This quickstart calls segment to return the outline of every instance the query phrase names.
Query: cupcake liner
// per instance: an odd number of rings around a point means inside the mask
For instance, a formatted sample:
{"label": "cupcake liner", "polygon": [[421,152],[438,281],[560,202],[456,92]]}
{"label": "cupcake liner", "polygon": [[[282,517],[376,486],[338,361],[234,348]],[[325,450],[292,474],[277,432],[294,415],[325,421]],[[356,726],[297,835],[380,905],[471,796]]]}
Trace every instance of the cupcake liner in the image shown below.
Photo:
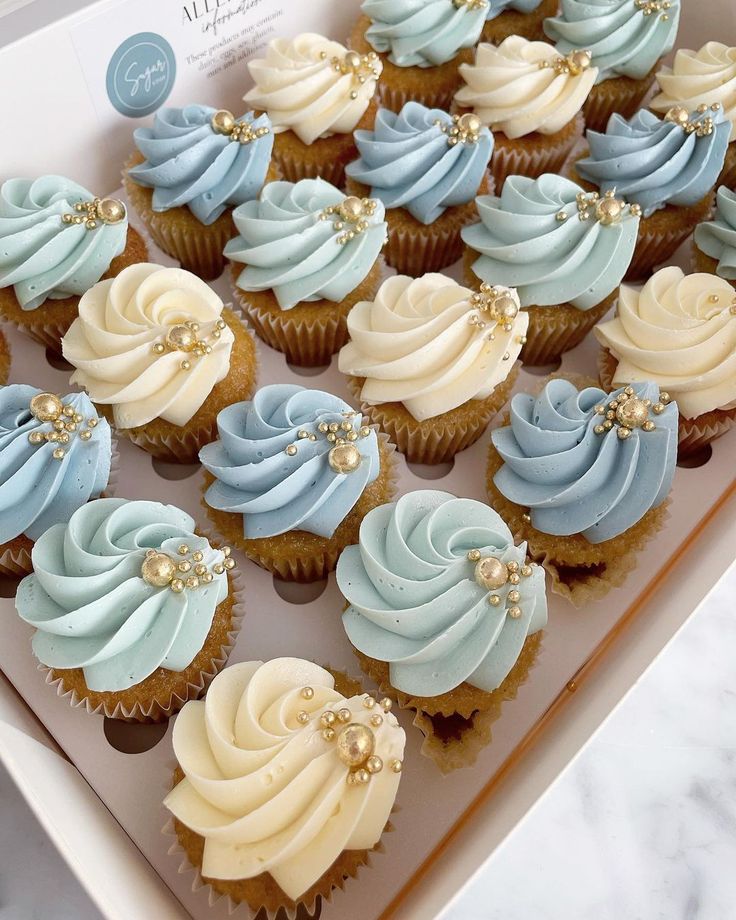
{"label": "cupcake liner", "polygon": [[9,345],[5,336],[0,328],[0,385],[3,385],[7,383],[9,375],[11,363],[11,358]]}
{"label": "cupcake liner", "polygon": [[432,464],[448,462],[458,453],[476,442],[483,434],[491,420],[508,400],[517,377],[520,364],[516,361],[505,380],[501,382],[487,398],[470,400],[456,409],[422,422],[416,421],[401,403],[389,403],[374,405],[361,401],[360,395],[364,380],[350,375],[347,379],[347,386],[351,393],[360,404],[361,411],[390,438],[409,462]]}
{"label": "cupcake liner", "polygon": [[495,144],[491,164],[491,169],[497,191],[501,189],[506,178],[511,175],[520,175],[532,178],[537,178],[546,173],[559,173],[576,143],[582,138],[585,125],[582,113],[580,113],[556,134],[546,135],[536,132],[525,137],[509,139],[500,131],[495,134]]}
{"label": "cupcake liner", "polygon": [[634,256],[625,275],[625,280],[630,281],[647,279],[657,265],[667,262],[683,241],[690,236],[698,224],[709,219],[712,213],[714,198],[712,191],[701,202],[691,207],[677,207],[669,206],[641,220]]}
{"label": "cupcake liner", "polygon": [[613,77],[594,85],[583,107],[586,128],[601,132],[605,131],[610,115],[616,112],[628,119],[640,108],[642,102],[653,84],[660,62],[659,60],[644,78],[638,80],[623,76]]}
{"label": "cupcake liner", "polygon": [[554,16],[558,13],[559,0],[543,0],[536,10],[527,13],[510,9],[505,11],[493,19],[486,22],[481,35],[480,41],[495,44],[499,44],[508,37],[512,35],[519,35],[531,41],[548,41],[543,28],[543,19]]}
{"label": "cupcake liner", "polygon": [[729,145],[727,149],[724,165],[718,180],[715,184],[716,189],[723,184],[730,189],[736,188],[736,142],[732,141]]}

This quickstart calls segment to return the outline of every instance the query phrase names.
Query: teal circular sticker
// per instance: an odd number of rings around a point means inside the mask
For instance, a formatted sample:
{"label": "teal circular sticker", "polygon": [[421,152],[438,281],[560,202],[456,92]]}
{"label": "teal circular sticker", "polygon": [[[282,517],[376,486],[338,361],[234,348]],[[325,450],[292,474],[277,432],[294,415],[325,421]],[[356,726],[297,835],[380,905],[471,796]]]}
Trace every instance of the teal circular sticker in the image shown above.
{"label": "teal circular sticker", "polygon": [[176,72],[176,61],[172,47],[162,36],[151,32],[142,32],[131,36],[121,43],[112,56],[106,72],[106,87],[109,99],[116,110],[127,117],[135,118],[145,116],[156,110],[168,97],[173,86]]}

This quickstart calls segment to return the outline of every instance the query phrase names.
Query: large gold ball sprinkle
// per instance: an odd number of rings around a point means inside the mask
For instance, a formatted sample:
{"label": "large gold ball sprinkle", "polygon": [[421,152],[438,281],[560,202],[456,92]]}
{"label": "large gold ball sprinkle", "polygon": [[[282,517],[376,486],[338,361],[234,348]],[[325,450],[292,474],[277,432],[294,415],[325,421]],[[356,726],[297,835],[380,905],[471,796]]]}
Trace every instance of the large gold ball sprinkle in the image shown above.
{"label": "large gold ball sprinkle", "polygon": [[513,298],[507,295],[503,295],[497,299],[494,304],[495,311],[499,318],[514,319],[518,313],[518,307]]}
{"label": "large gold ball sprinkle", "polygon": [[481,559],[476,565],[474,574],[476,582],[482,587],[488,590],[499,588],[506,584],[508,577],[508,570],[505,564],[495,557],[489,556]]}
{"label": "large gold ball sprinkle", "polygon": [[347,68],[353,70],[357,70],[361,64],[361,57],[356,51],[348,51],[345,56],[344,63]]}
{"label": "large gold ball sprinkle", "polygon": [[221,109],[214,113],[211,120],[211,125],[214,132],[218,134],[228,135],[232,132],[236,122],[234,115],[228,110]]}
{"label": "large gold ball sprinkle", "polygon": [[103,198],[97,205],[97,215],[105,224],[115,224],[121,222],[126,216],[126,210],[124,204],[119,200],[112,198]]}
{"label": "large gold ball sprinkle", "polygon": [[607,225],[614,223],[620,219],[624,209],[623,203],[615,198],[607,197],[598,201],[596,205],[596,217],[602,224]]}
{"label": "large gold ball sprinkle", "polygon": [[339,734],[337,740],[337,747],[339,759],[347,766],[354,767],[362,765],[373,755],[375,747],[375,738],[372,731],[366,726],[360,723],[349,723]]}
{"label": "large gold ball sprinkle", "polygon": [[61,413],[63,409],[63,405],[60,399],[56,395],[48,393],[41,393],[32,397],[29,407],[32,415],[40,421],[46,422],[55,420]]}
{"label": "large gold ball sprinkle", "polygon": [[571,74],[575,75],[579,74],[590,66],[592,61],[592,57],[589,51],[583,50],[578,50],[571,53],[568,58],[568,62]]}
{"label": "large gold ball sprinkle", "polygon": [[166,342],[169,347],[173,349],[188,352],[193,350],[196,342],[196,338],[195,334],[190,327],[184,324],[176,324],[169,328],[166,335]]}
{"label": "large gold ball sprinkle", "polygon": [[351,443],[345,444],[338,444],[329,451],[328,458],[329,465],[333,471],[342,474],[346,474],[355,471],[361,464],[361,455],[358,449]]}
{"label": "large gold ball sprinkle", "polygon": [[648,420],[649,414],[649,410],[644,401],[635,397],[631,397],[616,408],[616,418],[619,423],[629,428],[641,427]]}
{"label": "large gold ball sprinkle", "polygon": [[465,113],[459,117],[458,125],[463,131],[474,134],[478,133],[481,129],[482,125],[481,119],[474,113]]}
{"label": "large gold ball sprinkle", "polygon": [[349,221],[354,222],[363,215],[363,205],[362,200],[354,196],[348,196],[343,201],[339,207],[339,212],[343,219]]}
{"label": "large gold ball sprinkle", "polygon": [[665,116],[665,120],[673,122],[680,125],[684,125],[688,123],[689,119],[689,112],[684,106],[676,105],[668,110]]}
{"label": "large gold ball sprinkle", "polygon": [[149,584],[156,587],[161,587],[168,586],[172,581],[176,573],[176,564],[167,554],[159,552],[151,555],[147,555],[143,562],[141,570],[141,577]]}

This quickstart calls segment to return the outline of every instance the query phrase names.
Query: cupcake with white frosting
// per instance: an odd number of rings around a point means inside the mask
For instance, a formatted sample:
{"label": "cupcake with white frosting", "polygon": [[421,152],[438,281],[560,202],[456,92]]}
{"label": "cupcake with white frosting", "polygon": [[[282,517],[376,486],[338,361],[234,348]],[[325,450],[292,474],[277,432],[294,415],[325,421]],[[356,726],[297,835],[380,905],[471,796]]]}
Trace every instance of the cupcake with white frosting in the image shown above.
{"label": "cupcake with white frosting", "polygon": [[596,326],[594,332],[603,348],[600,366],[602,384],[609,388],[651,379],[676,401],[680,411],[679,454],[685,456],[700,449],[724,433],[736,423],[736,295],[729,281],[712,274],[700,273],[685,275],[680,268],[672,266],[660,270],[641,287],[621,286],[616,318]]}
{"label": "cupcake with white frosting", "polygon": [[284,179],[294,182],[304,178],[320,177],[338,186],[342,184],[345,165],[355,157],[353,130],[372,127],[376,109],[374,98],[383,63],[373,50],[359,54],[319,34],[304,33],[292,38],[276,38],[269,42],[265,56],[248,62],[248,68],[255,85],[244,95],[244,100],[258,110],[267,114],[275,134],[273,152],[275,160]]}
{"label": "cupcake with white frosting", "polygon": [[428,274],[416,279],[401,275],[386,279],[373,301],[358,302],[347,317],[350,340],[340,352],[338,367],[349,376],[349,384],[369,419],[378,424],[410,462],[437,463],[450,461],[457,453],[475,442],[508,398],[518,370],[516,362],[524,342],[529,320],[513,289],[485,285],[475,292],[440,274]]}
{"label": "cupcake with white frosting", "polygon": [[488,4],[486,18],[481,37],[481,41],[499,44],[512,35],[521,36],[530,40],[541,40],[545,38],[543,26],[544,19],[557,13],[560,0],[487,0]]}
{"label": "cupcake with white frosting", "polygon": [[715,213],[712,220],[701,223],[695,228],[693,244],[693,257],[695,270],[717,275],[727,280],[736,288],[736,193],[722,185],[717,192]]}
{"label": "cupcake with white frosting", "polygon": [[62,341],[63,355],[75,368],[71,381],[83,386],[112,422],[119,433],[158,458],[176,462],[195,462],[200,448],[216,437],[216,415],[225,406],[250,395],[255,385],[256,365],[255,342],[243,324],[206,283],[186,270],[142,262],[123,271],[114,279],[98,283],[85,294],[79,305],[79,315]]}

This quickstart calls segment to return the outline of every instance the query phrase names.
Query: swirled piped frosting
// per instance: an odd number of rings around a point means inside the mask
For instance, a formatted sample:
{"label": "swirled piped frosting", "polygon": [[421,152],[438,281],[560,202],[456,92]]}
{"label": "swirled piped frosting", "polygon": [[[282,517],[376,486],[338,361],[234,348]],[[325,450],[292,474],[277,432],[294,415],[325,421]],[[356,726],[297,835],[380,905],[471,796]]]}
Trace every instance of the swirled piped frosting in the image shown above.
{"label": "swirled piped frosting", "polygon": [[587,194],[576,184],[559,175],[545,174],[537,179],[511,175],[504,183],[501,196],[481,196],[475,199],[481,222],[463,228],[461,236],[468,246],[480,254],[471,267],[476,275],[485,282],[516,288],[522,306],[563,304],[567,302],[584,311],[601,303],[620,283],[631,261],[637,237],[639,221],[636,211],[614,198],[608,203],[594,194]]}
{"label": "swirled piped frosting", "polygon": [[460,107],[470,109],[494,131],[502,131],[508,138],[517,138],[536,132],[549,135],[558,132],[578,115],[594,84],[598,71],[587,58],[580,59],[586,66],[579,66],[563,57],[552,45],[541,41],[531,41],[513,34],[497,46],[487,43],[479,43],[474,64],[463,63],[458,67],[465,84],[455,93],[455,101]]}
{"label": "swirled piped frosting", "polygon": [[179,672],[188,667],[205,643],[217,607],[228,595],[227,567],[231,561],[223,551],[212,548],[206,538],[195,535],[193,518],[177,508],[155,502],[108,498],[88,502],[73,513],[67,523],[57,523],[39,537],[32,550],[33,572],[20,583],[15,604],[22,619],[34,627],[33,652],[45,666],[57,669],[82,668],[87,687],[93,691],[120,691],[136,685],[159,668]]}
{"label": "swirled piped frosting", "polygon": [[540,566],[526,563],[526,543],[515,546],[510,531],[499,515],[485,504],[431,489],[404,494],[398,501],[373,509],[361,523],[359,544],[345,548],[337,564],[337,582],[349,605],[342,617],[349,641],[364,655],[389,663],[391,684],[405,693],[434,697],[466,683],[489,693],[499,687],[515,665],[527,637],[545,627],[547,616],[544,571]]}
{"label": "swirled piped frosting", "polygon": [[[345,174],[370,188],[370,195],[381,200],[387,209],[404,207],[421,223],[430,224],[444,213],[447,208],[466,204],[474,199],[486,171],[494,147],[491,132],[466,116],[451,116],[440,109],[430,109],[417,102],[411,101],[406,103],[398,114],[386,109],[379,109],[373,131],[361,130],[355,132],[355,142],[361,157],[347,166]],[[469,123],[474,130],[465,130]]]}
{"label": "swirled piped frosting", "polygon": [[215,677],[203,701],[189,701],[178,715],[173,730],[173,750],[185,776],[168,795],[163,803],[180,822],[205,839],[201,870],[204,877],[227,880],[247,879],[268,872],[286,895],[295,900],[321,878],[343,851],[371,849],[380,840],[398,791],[406,735],[394,716],[365,693],[347,698],[335,689],[333,676],[323,668],[301,659],[282,658],[263,663],[259,661],[235,663]]}
{"label": "swirled piped frosting", "polygon": [[700,104],[720,104],[731,123],[731,141],[736,140],[736,46],[730,47],[720,42],[709,41],[697,51],[681,49],[676,52],[672,67],[664,66],[656,75],[660,93],[649,103],[653,110],[664,113],[676,105],[681,105],[690,111]]}
{"label": "swirled piped frosting", "polygon": [[486,20],[492,20],[508,10],[513,10],[524,13],[530,13],[536,10],[540,5],[543,0],[488,0],[488,7],[486,15]]}
{"label": "swirled piped frosting", "polygon": [[726,280],[707,273],[684,274],[680,268],[672,266],[659,270],[641,288],[624,285],[620,289],[617,317],[594,328],[595,336],[619,361],[614,376],[615,384],[652,380],[675,399],[683,416],[693,418],[715,409],[729,409],[736,406],[736,293]]}
{"label": "swirled piped frosting", "polygon": [[371,270],[386,240],[387,228],[383,203],[374,199],[360,199],[345,195],[331,184],[321,179],[304,179],[296,183],[282,181],[267,183],[258,201],[247,202],[234,210],[233,217],[239,235],[227,243],[224,253],[228,259],[246,266],[237,278],[237,285],[244,291],[272,290],[281,308],[287,311],[299,303],[324,299],[339,303],[362,282]]}
{"label": "swirled piped frosting", "polygon": [[292,38],[277,38],[268,43],[265,57],[250,61],[247,66],[256,85],[244,95],[244,100],[255,108],[267,112],[276,133],[292,130],[304,144],[310,145],[319,138],[337,134],[350,134],[355,128],[371,102],[383,64],[376,54],[360,55],[347,49],[339,43],[314,33],[304,33]]}
{"label": "swirled piped frosting", "polygon": [[540,395],[518,394],[511,401],[509,426],[493,431],[490,438],[504,462],[494,477],[495,486],[507,499],[529,510],[532,525],[537,531],[562,536],[581,534],[592,544],[602,543],[624,533],[665,500],[670,490],[676,465],[678,432],[678,405],[666,402],[666,397],[653,382],[638,382],[609,394],[596,387],[579,388],[565,379],[551,379]]}
{"label": "swirled piped frosting", "polygon": [[661,58],[673,48],[678,30],[681,7],[679,0],[663,0],[561,0],[560,15],[544,20],[544,31],[556,44],[557,50],[564,54],[581,49],[590,51],[595,65],[599,70],[596,82],[620,76],[639,80],[647,76]]}
{"label": "swirled piped frosting", "polygon": [[173,208],[186,206],[198,220],[207,225],[213,223],[226,209],[256,198],[262,187],[270,164],[273,136],[268,116],[263,114],[256,118],[252,112],[235,119],[230,113],[204,105],[189,105],[182,108],[163,108],[156,113],[152,127],[137,128],[134,133],[135,144],[146,160],[129,170],[130,177],[138,184],[153,189],[152,206],[154,211],[163,212]]}
{"label": "swirled piped frosting", "polygon": [[401,402],[415,419],[423,421],[452,410],[472,399],[485,399],[508,376],[519,353],[528,327],[528,313],[521,310],[515,291],[500,287],[478,293],[456,283],[445,275],[432,273],[417,279],[399,275],[389,278],[380,286],[374,301],[358,302],[348,314],[349,341],[339,354],[339,370],[364,379],[360,400],[371,404]]}
{"label": "swirled piped frosting", "polygon": [[248,539],[274,536],[295,530],[303,530],[329,539],[359,499],[366,487],[378,477],[380,470],[379,446],[375,430],[363,425],[362,416],[341,399],[328,393],[295,385],[273,384],[259,388],[252,400],[231,405],[220,412],[217,419],[219,439],[200,450],[201,464],[216,478],[205,494],[205,502],[214,509],[243,515],[243,535]]}
{"label": "swirled piped frosting", "polygon": [[[12,286],[22,310],[35,310],[48,299],[62,299],[83,294],[107,272],[113,259],[122,253],[126,245],[128,225],[126,211],[122,203],[111,199],[97,199],[86,189],[65,177],[50,175],[33,180],[20,178],[9,179],[0,185],[0,288]],[[96,203],[105,204],[104,214]]]}
{"label": "swirled piped frosting", "polygon": [[473,47],[479,40],[488,11],[487,0],[456,3],[451,0],[363,0],[361,10],[372,21],[365,34],[366,39],[377,52],[388,53],[388,60],[400,67],[428,67],[440,65],[453,59],[462,49]]}
{"label": "swirled piped frosting", "polygon": [[713,221],[703,222],[696,227],[694,234],[695,243],[706,254],[718,262],[715,274],[730,280],[736,280],[736,193],[722,185],[718,190],[716,198],[717,204]]}
{"label": "swirled piped frosting", "polygon": [[111,462],[111,433],[107,420],[100,418],[86,394],[76,393],[58,397],[27,385],[11,384],[0,388],[0,545],[22,534],[35,541],[51,525],[68,521],[74,511],[91,499],[97,498],[108,484]]}
{"label": "swirled piped frosting", "polygon": [[234,335],[221,318],[223,303],[212,289],[195,275],[180,268],[168,268],[152,263],[139,263],[126,268],[114,278],[97,283],[80,300],[78,317],[62,340],[63,356],[76,368],[70,380],[84,387],[95,403],[112,406],[115,425],[120,428],[136,427],[158,418],[182,427],[194,416],[214,387],[228,374]]}
{"label": "swirled piped frosting", "polygon": [[605,191],[612,190],[629,200],[639,204],[645,217],[668,205],[685,206],[695,205],[711,192],[722,169],[729,140],[730,124],[724,117],[720,107],[714,111],[703,106],[704,111],[689,113],[684,109],[673,110],[671,116],[663,120],[647,110],[641,110],[628,120],[616,113],[611,116],[604,134],[589,129],[586,134],[591,155],[578,161],[575,167],[580,176]]}

